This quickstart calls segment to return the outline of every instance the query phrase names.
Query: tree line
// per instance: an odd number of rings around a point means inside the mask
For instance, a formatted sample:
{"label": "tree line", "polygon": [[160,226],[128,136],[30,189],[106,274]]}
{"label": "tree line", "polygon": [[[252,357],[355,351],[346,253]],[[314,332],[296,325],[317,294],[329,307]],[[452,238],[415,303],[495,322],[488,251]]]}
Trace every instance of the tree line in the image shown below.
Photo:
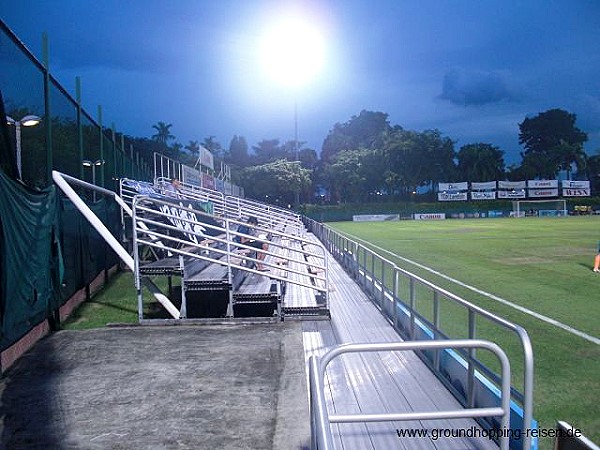
{"label": "tree line", "polygon": [[384,199],[406,199],[414,197],[419,187],[436,186],[438,182],[468,181],[480,182],[500,180],[554,179],[563,170],[569,179],[576,174],[578,179],[590,179],[594,193],[600,186],[600,155],[588,156],[582,148],[588,136],[576,126],[576,115],[560,109],[552,109],[523,120],[519,125],[519,142],[523,148],[520,164],[506,166],[503,150],[493,144],[479,142],[463,145],[457,150],[454,141],[437,130],[413,131],[390,123],[387,113],[364,110],[344,123],[336,123],[325,138],[319,156],[316,150],[306,147],[304,142],[287,141],[282,143],[279,139],[265,139],[250,148],[243,136],[233,136],[227,148],[222,147],[212,135],[201,141],[191,141],[185,146],[177,142],[171,132],[172,124],[160,122],[152,126],[155,132],[151,139],[132,138],[135,147],[145,149],[147,154],[157,151],[191,166],[196,162],[201,144],[212,153],[218,166],[221,161],[230,166],[233,182],[243,187],[248,197],[286,204],[293,203],[298,194],[301,202],[329,201],[334,203],[380,201]]}

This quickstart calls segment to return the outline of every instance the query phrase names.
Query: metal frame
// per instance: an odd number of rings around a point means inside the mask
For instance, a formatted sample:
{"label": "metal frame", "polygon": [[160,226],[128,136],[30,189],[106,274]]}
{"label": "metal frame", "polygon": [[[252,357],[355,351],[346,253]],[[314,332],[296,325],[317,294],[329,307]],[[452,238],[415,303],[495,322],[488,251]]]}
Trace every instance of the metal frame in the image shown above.
{"label": "metal frame", "polygon": [[299,215],[290,210],[256,201],[241,198],[232,196],[226,196],[225,201],[225,209],[227,217],[237,217],[242,219],[246,219],[251,216],[257,217],[261,222],[268,223],[271,227],[277,224],[285,223],[288,228],[292,228],[290,234],[298,236],[303,236],[305,232],[305,228]]}
{"label": "metal frame", "polygon": [[[446,340],[442,341],[361,344],[348,344],[335,347],[320,357],[312,355],[309,360],[309,377],[311,401],[312,445],[312,450],[333,450],[334,446],[330,423],[375,422],[420,420],[490,417],[495,416],[502,417],[501,426],[503,430],[510,428],[510,364],[507,356],[499,346],[491,342],[482,340]],[[428,412],[416,412],[375,414],[343,414],[329,415],[326,406],[324,387],[325,372],[329,363],[335,358],[346,353],[419,350],[430,349],[446,349],[449,348],[484,348],[494,353],[501,363],[502,373],[501,407],[489,408],[475,408]],[[503,433],[500,439],[500,450],[509,450],[509,436]]]}
{"label": "metal frame", "polygon": [[[523,379],[523,394],[519,395],[513,388],[513,400],[523,405],[523,450],[531,449],[532,438],[527,431],[531,428],[533,413],[533,397],[534,375],[533,352],[531,341],[526,330],[520,326],[506,320],[416,275],[399,267],[392,262],[382,257],[367,247],[312,219],[305,218],[306,225],[321,241],[333,256],[337,258],[365,291],[399,333],[397,310],[401,307],[409,310],[410,324],[408,335],[404,336],[407,340],[414,340],[418,322],[426,321],[416,310],[416,292],[417,286],[424,288],[431,292],[433,309],[433,331],[434,339],[445,338],[444,334],[439,327],[440,321],[440,299],[445,299],[467,310],[469,323],[468,339],[477,339],[477,317],[484,318],[497,325],[516,334],[522,347],[524,368]],[[471,349],[467,359],[468,369],[467,404],[472,404],[476,361],[475,349]],[[404,303],[399,297],[399,288],[402,283],[408,286],[409,298]],[[439,366],[439,352],[436,352],[433,369],[435,373]]]}
{"label": "metal frame", "polygon": [[[83,188],[90,189],[96,192],[109,197],[116,201],[124,211],[131,215],[131,210],[114,192],[104,188],[99,187],[61,173],[57,171],[52,171],[52,176],[54,181],[63,192],[73,203],[83,215],[121,259],[133,272],[135,268],[135,261],[127,251],[116,239],[100,220],[71,187],[69,182],[79,186]],[[178,318],[179,314],[178,310],[172,303],[159,289],[151,280],[145,279],[144,284],[156,298],[174,318]]]}
{"label": "metal frame", "polygon": [[[181,181],[181,185],[180,189],[182,197],[195,200],[212,203],[214,207],[214,214],[221,217],[226,215],[225,212],[225,195],[221,192]],[[159,193],[164,193],[165,186],[171,183],[171,179],[163,177],[157,177],[154,182],[155,187]]]}
{"label": "metal frame", "polygon": [[[183,198],[199,200],[212,203],[214,212],[214,215],[221,217],[236,218],[244,220],[251,216],[255,216],[262,223],[267,224],[267,227],[272,228],[278,224],[285,224],[290,229],[289,234],[301,236],[306,232],[300,216],[291,210],[256,201],[224,194],[222,192],[181,181],[180,193]],[[165,186],[171,182],[171,178],[159,177],[155,179],[154,186],[158,193],[162,193]]]}
{"label": "metal frame", "polygon": [[[183,198],[181,204],[175,204],[171,201],[140,195],[133,197],[132,213],[134,228],[133,236],[134,272],[136,288],[138,292],[138,312],[140,320],[143,320],[142,309],[143,302],[141,284],[144,277],[140,274],[141,260],[140,252],[144,246],[168,251],[172,254],[210,262],[227,267],[229,284],[232,284],[234,269],[266,276],[273,280],[294,284],[319,292],[324,298],[323,308],[328,309],[328,296],[329,288],[327,251],[320,242],[279,231],[258,227],[256,228],[280,239],[293,240],[301,244],[313,246],[318,252],[310,251],[299,248],[294,248],[295,257],[285,257],[272,249],[276,247],[286,249],[286,245],[273,240],[269,241],[269,249],[260,251],[267,256],[288,261],[285,269],[266,261],[260,261],[254,257],[235,250],[238,249],[254,252],[255,248],[234,241],[236,237],[252,237],[236,231],[240,224],[249,225],[236,219],[222,218],[219,226],[193,220],[192,215],[215,218],[209,214],[182,205],[187,200]],[[266,274],[249,266],[260,262],[274,271]],[[194,227],[198,224],[213,231],[218,236],[210,236],[200,231],[195,231]],[[312,269],[312,273],[290,267],[294,262]],[[208,240],[221,244],[225,248],[209,247],[201,242]],[[293,278],[272,273],[277,269],[297,276]],[[168,235],[170,231],[184,233],[187,239]],[[230,304],[228,310],[232,315],[233,307],[233,292],[230,292]],[[169,206],[169,212],[162,212],[159,206]],[[184,226],[185,230],[173,224],[174,219]],[[182,215],[175,216],[172,212],[173,208]],[[316,259],[318,263],[307,261],[308,258]]]}

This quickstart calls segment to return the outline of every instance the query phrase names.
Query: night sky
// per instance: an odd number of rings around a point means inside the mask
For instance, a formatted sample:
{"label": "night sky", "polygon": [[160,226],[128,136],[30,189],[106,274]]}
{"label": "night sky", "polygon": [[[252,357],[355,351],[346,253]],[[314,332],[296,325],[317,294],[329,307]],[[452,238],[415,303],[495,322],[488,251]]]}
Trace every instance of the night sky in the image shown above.
{"label": "night sky", "polygon": [[[519,162],[518,122],[552,108],[561,108],[577,115],[576,125],[588,134],[587,154],[596,154],[600,149],[600,0],[461,1],[427,0],[248,1],[234,0],[101,0],[37,0],[5,3],[0,16],[34,54],[41,59],[41,33],[49,34],[51,72],[73,96],[76,76],[81,76],[83,107],[95,118],[97,105],[103,106],[104,123],[115,123],[119,132],[138,137],[150,137],[154,132],[151,126],[159,121],[173,124],[171,131],[183,145],[213,135],[226,149],[233,135],[243,135],[251,146],[263,139],[279,138],[283,141],[294,139],[294,105],[297,105],[299,139],[318,151],[335,122],[345,122],[364,109],[388,113],[391,124],[414,130],[438,129],[456,142],[455,150],[466,144],[478,142],[494,144],[506,153],[507,162]],[[324,42],[324,63],[321,71],[295,89],[277,80],[261,60],[262,37],[284,16],[301,17],[318,31]]]}

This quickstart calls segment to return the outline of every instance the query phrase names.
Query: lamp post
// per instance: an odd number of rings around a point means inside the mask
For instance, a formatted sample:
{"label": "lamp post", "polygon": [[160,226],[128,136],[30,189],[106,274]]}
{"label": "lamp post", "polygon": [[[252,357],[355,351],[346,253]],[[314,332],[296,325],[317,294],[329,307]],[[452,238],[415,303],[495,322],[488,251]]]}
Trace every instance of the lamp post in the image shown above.
{"label": "lamp post", "polygon": [[[94,161],[88,160],[83,160],[82,163],[84,167],[91,167],[92,169],[92,184],[96,186],[96,181],[95,170],[96,166],[100,166],[104,164],[106,162],[103,160],[98,160]],[[93,200],[95,203],[96,199],[96,194],[94,190],[93,195]]]}
{"label": "lamp post", "polygon": [[[299,166],[298,123],[298,104],[297,100],[301,87],[306,85],[319,72],[325,61],[325,47],[321,30],[314,18],[304,17],[298,12],[290,11],[287,15],[283,15],[266,30],[262,40],[262,61],[266,74],[283,85],[294,90],[294,156]],[[300,185],[295,191],[295,203],[299,206],[300,194]]]}
{"label": "lamp post", "polygon": [[20,119],[21,120],[16,120],[9,116],[6,116],[6,120],[8,125],[14,125],[16,134],[16,154],[18,174],[19,179],[23,178],[22,177],[22,162],[21,154],[22,156],[21,141],[21,127],[32,127],[37,125],[41,122],[41,118],[37,116],[33,115],[27,115]]}
{"label": "lamp post", "polygon": [[[301,167],[299,160],[298,132],[298,114],[297,99],[295,99],[294,104],[294,135],[295,133],[294,141],[295,159],[297,164]],[[300,206],[300,187],[297,187],[295,194],[295,202],[296,206]]]}

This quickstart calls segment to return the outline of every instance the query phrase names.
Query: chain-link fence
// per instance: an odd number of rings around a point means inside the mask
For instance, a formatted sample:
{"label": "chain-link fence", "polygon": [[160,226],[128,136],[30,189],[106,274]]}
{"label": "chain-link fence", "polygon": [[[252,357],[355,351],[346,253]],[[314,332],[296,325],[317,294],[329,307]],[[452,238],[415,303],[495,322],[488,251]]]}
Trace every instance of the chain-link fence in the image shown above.
{"label": "chain-link fence", "polygon": [[[51,184],[51,170],[57,170],[113,190],[117,188],[116,180],[122,177],[138,179],[152,179],[152,167],[131,147],[125,148],[125,140],[113,127],[108,128],[102,124],[102,109],[98,108],[96,120],[58,83],[43,64],[36,58],[4,23],[0,21],[0,86],[4,99],[6,112],[15,143],[18,165],[22,181],[29,186],[43,188]],[[33,115],[40,120],[35,125],[23,119]]]}
{"label": "chain-link fence", "polygon": [[[97,121],[54,79],[47,69],[48,64],[40,62],[0,19],[0,91],[4,100],[3,137],[0,147],[0,178],[3,187],[0,194],[0,348],[4,370],[6,350],[22,338],[31,330],[44,323],[56,325],[62,311],[71,305],[75,297],[88,297],[117,265],[119,259],[68,200],[60,197],[52,181],[52,169],[117,192],[120,177],[148,180],[153,178],[153,167],[130,146],[125,150],[125,138],[116,132],[114,125],[110,129],[102,125],[102,110],[98,106]],[[121,222],[118,207],[91,195],[86,198],[90,206],[105,223],[110,224],[115,235],[119,234]],[[46,50],[42,60],[47,61]],[[75,96],[80,97],[79,86]]]}

